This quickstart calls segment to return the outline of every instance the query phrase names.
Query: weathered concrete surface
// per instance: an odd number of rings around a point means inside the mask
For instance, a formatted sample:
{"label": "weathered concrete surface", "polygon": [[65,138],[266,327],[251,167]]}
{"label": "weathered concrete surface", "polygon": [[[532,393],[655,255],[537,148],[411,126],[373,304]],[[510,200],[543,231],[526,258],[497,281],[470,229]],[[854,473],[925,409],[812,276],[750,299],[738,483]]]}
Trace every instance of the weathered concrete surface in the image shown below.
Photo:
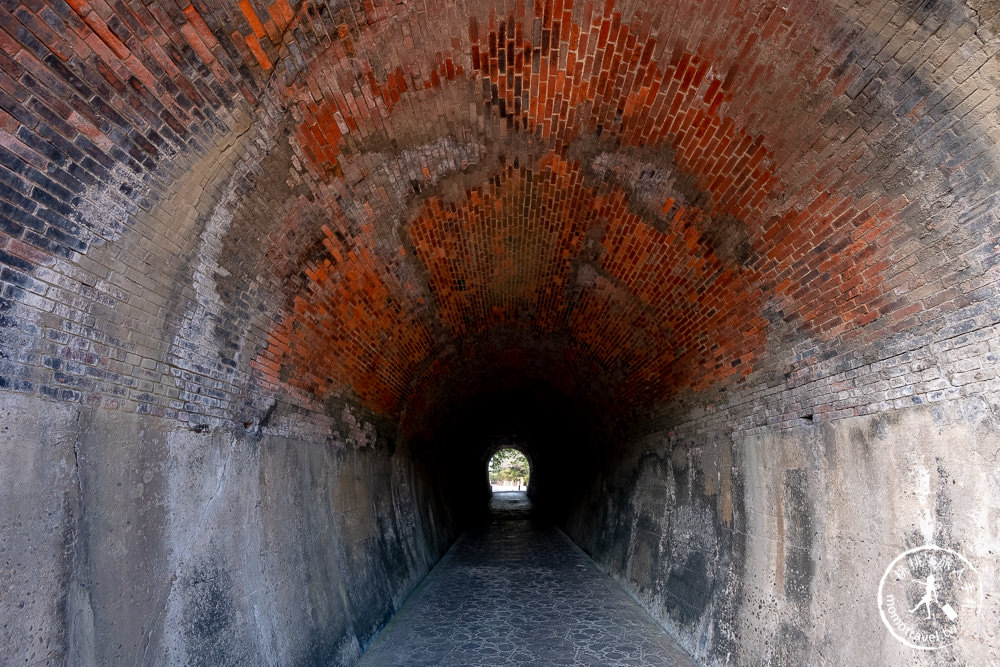
{"label": "weathered concrete surface", "polygon": [[0,476],[0,592],[6,602],[0,609],[0,652],[13,663],[46,661],[73,664],[350,664],[450,543],[446,516],[434,491],[398,451],[394,457],[383,439],[362,450],[223,431],[194,432],[165,420],[8,397],[3,408]]}
{"label": "weathered concrete surface", "polygon": [[68,585],[72,574],[78,488],[74,451],[76,432],[76,411],[72,406],[38,401],[20,402],[8,398],[0,406],[0,601],[0,652],[10,664],[32,664],[50,660],[57,662],[63,658],[67,641],[66,596],[73,594]]}
{"label": "weathered concrete surface", "polygon": [[[1000,601],[996,593],[1000,579],[1000,424],[995,407],[981,399],[958,403],[946,403],[792,429],[768,431],[742,436],[724,433],[698,439],[658,434],[630,444],[632,455],[602,477],[569,524],[570,534],[619,580],[629,587],[693,654],[711,664],[985,664],[1000,660]],[[980,573],[984,597],[980,609],[961,609],[957,642],[935,650],[916,650],[896,641],[881,620],[878,603],[880,579],[897,554],[927,543],[954,550],[967,558]],[[954,591],[940,591],[942,605]]]}

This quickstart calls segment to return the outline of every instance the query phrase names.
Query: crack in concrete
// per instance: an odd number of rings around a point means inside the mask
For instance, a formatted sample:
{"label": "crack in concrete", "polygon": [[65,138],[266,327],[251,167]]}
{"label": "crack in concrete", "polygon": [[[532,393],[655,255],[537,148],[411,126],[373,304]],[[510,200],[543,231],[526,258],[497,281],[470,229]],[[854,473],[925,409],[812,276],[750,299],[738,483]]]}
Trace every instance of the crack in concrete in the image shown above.
{"label": "crack in concrete", "polygon": [[78,409],[75,424],[75,434],[73,446],[74,462],[74,469],[77,479],[78,500],[82,510],[83,496],[83,484],[82,477],[80,473],[80,436],[82,429],[82,421],[83,411]]}
{"label": "crack in concrete", "polygon": [[229,452],[224,459],[221,473],[219,474],[215,490],[205,503],[200,513],[194,528],[189,532],[184,546],[176,560],[170,579],[170,584],[159,611],[150,626],[142,652],[141,659],[138,655],[135,665],[147,665],[147,654],[155,631],[167,611],[169,604],[170,596],[174,589],[175,582],[179,580],[183,562],[190,558],[192,549],[198,535],[204,532],[207,521],[207,515],[212,505],[221,491],[227,475],[231,460],[236,450],[236,438],[230,438],[230,445]]}
{"label": "crack in concrete", "polygon": [[86,529],[83,519],[85,511],[85,493],[81,462],[81,436],[83,429],[83,410],[78,408],[74,422],[73,453],[73,467],[71,474],[76,476],[76,486],[77,494],[74,511],[72,537],[69,546],[71,557],[71,583],[83,589],[81,597],[85,599],[74,605],[75,597],[71,592],[63,603],[67,606],[67,618],[72,610],[72,618],[67,629],[67,655],[72,653],[74,649],[82,650],[76,641],[82,633],[78,628],[85,616],[81,604],[91,605],[86,573],[90,555],[86,552],[88,540],[80,533]]}

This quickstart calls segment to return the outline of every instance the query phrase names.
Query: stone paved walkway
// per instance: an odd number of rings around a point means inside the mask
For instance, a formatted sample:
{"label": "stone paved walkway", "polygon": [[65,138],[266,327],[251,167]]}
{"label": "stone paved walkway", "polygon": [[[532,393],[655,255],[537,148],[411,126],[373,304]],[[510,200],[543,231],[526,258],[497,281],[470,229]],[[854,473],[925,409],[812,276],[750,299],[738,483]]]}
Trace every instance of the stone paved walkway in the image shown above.
{"label": "stone paved walkway", "polygon": [[530,517],[530,502],[522,492],[494,493],[491,522],[483,528],[465,532],[372,644],[358,665],[369,667],[435,665],[459,667],[594,665],[622,666],[645,665],[696,665],[622,588],[596,568],[594,563],[554,527],[537,523]]}

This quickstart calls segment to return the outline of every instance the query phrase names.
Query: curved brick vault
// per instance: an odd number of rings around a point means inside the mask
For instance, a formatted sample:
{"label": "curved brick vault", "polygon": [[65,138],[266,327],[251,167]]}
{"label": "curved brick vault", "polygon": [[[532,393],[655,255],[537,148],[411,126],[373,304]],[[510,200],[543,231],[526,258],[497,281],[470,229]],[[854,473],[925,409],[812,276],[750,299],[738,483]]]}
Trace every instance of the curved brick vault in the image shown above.
{"label": "curved brick vault", "polygon": [[[39,167],[49,174],[13,183],[7,229],[18,243],[8,273],[30,276],[39,254],[100,258],[123,231],[70,210],[103,184],[117,185],[122,227],[147,217],[151,246],[212,255],[191,305],[167,296],[170,311],[207,309],[238,315],[217,327],[231,353],[205,363],[201,375],[253,373],[241,385],[311,397],[349,396],[381,415],[396,415],[411,401],[422,407],[502,378],[537,376],[620,417],[653,407],[683,393],[743,381],[784,336],[824,346],[837,339],[885,337],[931,318],[940,300],[925,287],[949,273],[925,248],[941,260],[966,253],[973,262],[992,254],[988,238],[944,234],[959,216],[947,207],[963,187],[974,204],[991,194],[990,113],[994,106],[987,31],[970,12],[886,7],[844,10],[814,5],[650,8],[640,4],[548,3],[451,7],[289,5],[134,9],[82,2],[18,10],[8,17],[6,155],[15,172]],[[108,267],[93,278],[135,294]],[[240,306],[258,311],[252,335],[240,312]],[[947,39],[975,52],[949,57]],[[207,203],[223,203],[206,228]],[[222,304],[200,304],[215,291]],[[32,191],[52,195],[28,204]]]}
{"label": "curved brick vault", "polygon": [[[370,7],[308,50],[292,84],[280,91],[293,165],[279,164],[273,180],[300,179],[310,191],[278,199],[269,188],[267,221],[235,215],[229,233],[257,239],[278,224],[295,236],[266,243],[265,255],[284,287],[282,307],[255,364],[266,382],[291,385],[318,397],[349,392],[378,413],[395,414],[410,401],[422,406],[508,377],[539,376],[620,416],[679,395],[743,378],[753,371],[766,349],[770,321],[782,320],[820,343],[845,335],[892,333],[913,325],[925,306],[904,296],[921,282],[906,247],[924,232],[928,211],[949,188],[955,170],[941,165],[930,175],[906,166],[927,153],[940,160],[946,135],[919,124],[929,100],[917,63],[899,64],[901,45],[861,31],[845,16],[813,7],[773,8],[743,25],[718,20],[692,40],[677,28],[685,21],[639,7],[522,5],[426,15],[401,6],[396,14]],[[417,27],[431,31],[422,48],[412,42]],[[979,153],[961,143],[951,151]]]}
{"label": "curved brick vault", "polygon": [[[32,0],[0,8],[0,385],[12,401],[75,405],[89,415],[137,415],[195,435],[228,432],[235,438],[283,437],[353,449],[419,450],[433,468],[522,427],[540,471],[576,449],[589,453],[577,470],[595,492],[562,512],[568,531],[626,581],[704,660],[722,660],[746,619],[733,600],[675,614],[668,603],[677,586],[720,592],[753,549],[738,535],[750,532],[753,480],[734,471],[749,462],[736,440],[867,418],[949,401],[986,401],[996,391],[998,222],[996,217],[1000,90],[1000,14],[990,2],[584,2],[580,0],[413,2]],[[680,477],[680,469],[695,470],[726,557],[711,564],[712,580],[687,580],[626,544],[618,508],[641,513],[644,500],[624,490]],[[430,563],[456,524],[422,529]],[[812,656],[815,645],[796,636],[794,653],[779,655],[763,638],[753,657]],[[402,574],[378,601],[355,604],[393,608],[412,581]],[[338,651],[355,657],[372,632],[354,627]],[[776,482],[779,490],[828,485],[807,475]],[[656,449],[696,451],[650,464],[639,454]],[[565,432],[546,422],[554,415],[580,424]]]}

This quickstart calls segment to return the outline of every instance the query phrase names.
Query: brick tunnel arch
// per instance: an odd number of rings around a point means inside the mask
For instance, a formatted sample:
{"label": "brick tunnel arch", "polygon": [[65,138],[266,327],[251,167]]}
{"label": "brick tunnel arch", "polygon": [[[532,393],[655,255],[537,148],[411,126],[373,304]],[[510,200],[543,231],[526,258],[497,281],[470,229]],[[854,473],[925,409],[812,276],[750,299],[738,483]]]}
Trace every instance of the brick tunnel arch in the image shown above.
{"label": "brick tunnel arch", "polygon": [[[20,659],[351,663],[461,529],[480,490],[457,482],[500,428],[535,437],[539,501],[575,541],[617,576],[699,660],[786,663],[867,655],[905,663],[870,608],[823,585],[824,572],[874,596],[880,567],[905,549],[935,542],[983,565],[986,587],[997,583],[987,565],[1000,547],[997,484],[997,204],[998,14],[980,1],[860,3],[549,1],[402,3],[244,0],[238,3],[35,0],[0,9],[0,401],[4,421],[0,466],[3,559],[0,586],[27,611],[5,615],[0,645]],[[995,657],[996,606],[986,606],[951,650],[960,662]],[[567,462],[578,486],[552,472]]]}

